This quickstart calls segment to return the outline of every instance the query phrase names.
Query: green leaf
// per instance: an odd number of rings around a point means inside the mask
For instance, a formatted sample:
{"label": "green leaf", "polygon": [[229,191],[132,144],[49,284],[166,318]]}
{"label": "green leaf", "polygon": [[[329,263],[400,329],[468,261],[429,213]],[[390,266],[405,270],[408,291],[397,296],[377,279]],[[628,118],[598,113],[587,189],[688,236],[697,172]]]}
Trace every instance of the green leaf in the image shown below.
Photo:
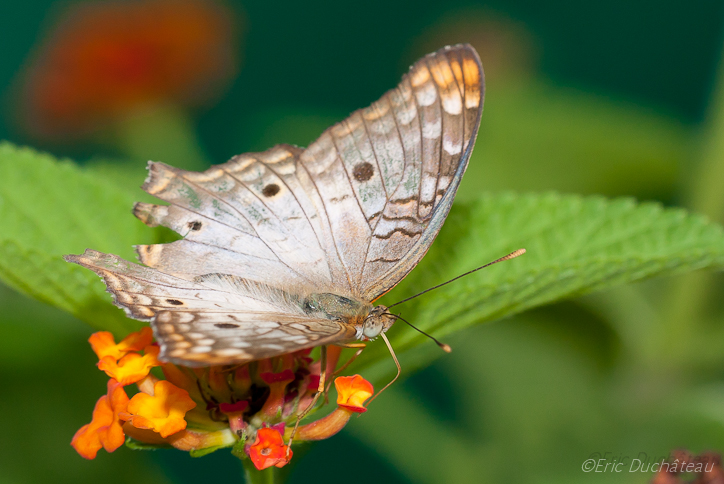
{"label": "green leaf", "polygon": [[130,437],[126,437],[125,446],[130,449],[137,450],[147,450],[168,449],[173,448],[170,444],[151,444],[139,441]]}
{"label": "green leaf", "polygon": [[230,447],[227,445],[225,446],[219,446],[209,447],[201,449],[197,449],[189,451],[189,455],[194,458],[202,457],[206,455],[210,454],[220,449]]}
{"label": "green leaf", "polygon": [[[607,200],[603,198],[553,194],[525,195],[505,194],[484,194],[474,203],[455,205],[439,237],[418,267],[393,291],[381,303],[389,305],[500,257],[519,248],[527,248],[527,253],[516,259],[492,266],[393,309],[415,324],[438,338],[477,324],[515,314],[527,309],[596,290],[645,278],[703,268],[724,267],[724,232],[720,226],[680,209],[666,209],[655,203],[637,203],[630,199]],[[426,338],[398,323],[390,332],[390,339],[397,352],[404,352],[424,342]],[[426,348],[410,354],[411,366],[428,363],[438,349],[426,342]],[[361,358],[360,366],[372,365],[378,358],[388,359],[384,345],[372,345],[366,358]],[[384,361],[384,368],[392,366]]]}
{"label": "green leaf", "polygon": [[134,199],[133,186],[126,189],[116,186],[110,178],[94,177],[68,160],[59,161],[51,156],[26,148],[19,148],[7,143],[0,143],[0,218],[3,222],[0,238],[0,279],[13,288],[37,299],[65,310],[94,327],[113,331],[122,336],[140,327],[142,323],[126,318],[123,312],[113,307],[103,284],[95,274],[63,261],[62,255],[82,253],[88,247],[114,254],[133,260],[133,244],[153,243],[159,239],[161,232],[145,226],[130,214]]}

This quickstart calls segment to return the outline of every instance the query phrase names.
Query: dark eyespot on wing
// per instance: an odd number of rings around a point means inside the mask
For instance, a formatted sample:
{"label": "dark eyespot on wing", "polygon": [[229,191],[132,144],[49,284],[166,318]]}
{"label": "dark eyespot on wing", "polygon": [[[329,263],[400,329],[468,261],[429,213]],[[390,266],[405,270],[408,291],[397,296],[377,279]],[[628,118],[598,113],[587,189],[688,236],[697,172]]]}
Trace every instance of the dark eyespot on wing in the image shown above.
{"label": "dark eyespot on wing", "polygon": [[271,197],[275,195],[280,192],[280,188],[276,183],[272,183],[267,185],[263,188],[262,193],[265,197]]}
{"label": "dark eyespot on wing", "polygon": [[183,302],[179,300],[175,299],[167,299],[166,302],[172,305],[179,306],[183,305]]}
{"label": "dark eyespot on wing", "polygon": [[361,162],[356,165],[353,170],[353,175],[356,180],[360,182],[364,182],[370,180],[374,174],[374,168],[371,163],[365,162]]}
{"label": "dark eyespot on wing", "polygon": [[237,328],[240,326],[238,324],[230,323],[216,323],[214,326],[221,329],[232,329]]}

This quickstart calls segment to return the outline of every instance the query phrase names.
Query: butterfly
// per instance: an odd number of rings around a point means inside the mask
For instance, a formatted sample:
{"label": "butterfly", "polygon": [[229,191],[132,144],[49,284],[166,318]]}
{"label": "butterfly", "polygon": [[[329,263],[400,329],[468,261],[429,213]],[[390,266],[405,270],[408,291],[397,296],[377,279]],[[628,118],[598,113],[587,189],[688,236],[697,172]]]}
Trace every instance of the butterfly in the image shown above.
{"label": "butterfly", "polygon": [[159,359],[190,367],[239,364],[319,346],[371,340],[387,331],[397,318],[375,301],[399,283],[425,255],[445,221],[471,155],[481,119],[484,94],[484,74],[477,52],[469,45],[457,45],[434,52],[416,62],[399,84],[370,106],[329,128],[306,149],[283,144],[259,153],[244,153],[202,172],[184,171],[159,162],[148,162],[149,175],[142,188],[167,204],[136,203],[133,214],[149,226],[166,226],[184,237],[172,243],[136,246],[141,265],[90,249],[81,255],[67,255],[64,259],[92,270],[102,277],[115,302],[132,318],[150,322],[160,347]]}

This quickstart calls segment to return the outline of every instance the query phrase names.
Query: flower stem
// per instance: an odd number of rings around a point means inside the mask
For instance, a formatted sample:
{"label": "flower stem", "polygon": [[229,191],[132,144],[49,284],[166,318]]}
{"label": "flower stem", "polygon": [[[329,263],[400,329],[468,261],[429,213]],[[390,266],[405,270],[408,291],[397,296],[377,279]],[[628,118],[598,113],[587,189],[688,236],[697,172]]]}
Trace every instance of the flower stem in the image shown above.
{"label": "flower stem", "polygon": [[251,460],[247,458],[241,459],[245,472],[245,482],[248,484],[273,484],[276,482],[282,482],[282,480],[278,479],[277,473],[278,469],[274,467],[271,467],[262,471],[257,470]]}

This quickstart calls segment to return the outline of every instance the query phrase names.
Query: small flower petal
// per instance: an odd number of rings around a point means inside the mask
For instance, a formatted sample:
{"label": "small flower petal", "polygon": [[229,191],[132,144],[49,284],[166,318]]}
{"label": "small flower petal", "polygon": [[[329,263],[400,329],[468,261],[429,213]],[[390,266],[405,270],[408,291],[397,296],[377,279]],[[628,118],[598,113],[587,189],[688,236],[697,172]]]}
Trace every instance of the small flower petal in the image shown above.
{"label": "small flower petal", "polygon": [[287,448],[284,444],[282,434],[276,428],[260,428],[257,432],[256,439],[253,445],[249,446],[248,453],[253,463],[258,470],[263,470],[269,467],[274,466],[281,468],[288,463],[294,453],[289,449],[287,458]]}
{"label": "small flower petal", "polygon": [[127,385],[138,382],[147,376],[152,367],[161,365],[157,358],[160,350],[158,346],[154,345],[145,346],[144,355],[135,352],[126,354],[118,362],[111,356],[106,356],[101,359],[98,364],[98,368],[105,372],[109,377],[114,379],[125,385]]}
{"label": "small flower petal", "polygon": [[295,377],[294,373],[291,369],[287,369],[280,372],[275,373],[271,372],[264,372],[259,375],[262,380],[269,385],[276,383],[284,383],[286,384],[294,381]]}
{"label": "small flower petal", "polygon": [[244,420],[244,413],[249,407],[249,401],[245,400],[242,400],[235,403],[226,403],[224,402],[220,403],[218,407],[219,411],[226,415],[230,427],[237,435],[241,436],[247,425],[247,424]]}
{"label": "small flower petal", "polygon": [[112,357],[117,361],[130,352],[139,351],[152,343],[153,339],[153,334],[150,327],[144,327],[139,331],[130,334],[119,343],[116,344],[112,333],[104,331],[94,333],[88,340],[93,350],[100,360],[108,356]]}
{"label": "small flower petal", "polygon": [[340,406],[352,411],[361,413],[367,411],[363,403],[374,394],[374,390],[372,384],[359,375],[355,375],[348,377],[339,377],[335,379],[335,386],[338,392],[337,403]]}
{"label": "small flower petal", "polygon": [[121,384],[111,378],[107,386],[107,393],[98,400],[94,409],[91,423],[85,425],[77,431],[70,443],[80,455],[87,459],[94,459],[102,446],[108,452],[112,452],[124,444],[125,438],[119,413],[125,412],[129,400]]}
{"label": "small flower petal", "polygon": [[154,396],[143,393],[136,394],[129,402],[126,413],[121,414],[121,418],[131,423],[134,427],[153,430],[165,438],[186,428],[187,423],[184,419],[186,412],[196,407],[196,403],[190,398],[188,392],[164,380],[160,380],[154,385]]}
{"label": "small flower petal", "polygon": [[249,406],[249,401],[244,400],[233,403],[220,403],[219,406],[220,411],[227,414],[231,413],[244,412]]}

